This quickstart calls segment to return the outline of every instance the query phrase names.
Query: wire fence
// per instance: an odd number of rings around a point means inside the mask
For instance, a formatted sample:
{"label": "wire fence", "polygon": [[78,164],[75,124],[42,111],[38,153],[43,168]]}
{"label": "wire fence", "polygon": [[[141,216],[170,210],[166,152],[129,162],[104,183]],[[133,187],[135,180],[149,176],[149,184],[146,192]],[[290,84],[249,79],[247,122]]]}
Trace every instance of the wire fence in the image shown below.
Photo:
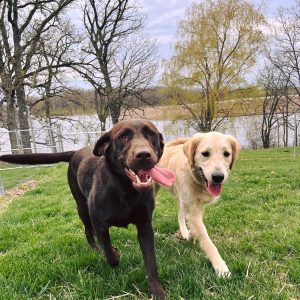
{"label": "wire fence", "polygon": [[[40,153],[50,153],[77,150],[88,145],[94,145],[101,135],[101,131],[94,130],[98,128],[97,119],[93,116],[89,119],[85,116],[79,116],[77,120],[79,124],[84,124],[84,126],[77,126],[66,121],[58,122],[54,125],[44,124],[34,121],[32,127],[26,130],[15,129],[12,132],[0,127],[0,155],[7,154],[21,154],[25,152]],[[252,117],[244,117],[232,119],[228,119],[220,130],[221,132],[232,134],[238,139],[243,148],[257,148],[261,147],[260,129],[261,118],[257,116]],[[164,137],[165,142],[172,140],[178,137],[193,135],[196,131],[192,128],[188,122],[181,120],[176,121],[160,120],[152,120]],[[296,148],[299,144],[299,136],[300,132],[298,129],[300,120],[299,115],[295,114],[290,120],[293,125],[293,129],[289,129],[288,137],[289,145],[294,147],[294,158],[296,155]],[[280,124],[273,128],[271,146],[282,146],[283,134]],[[30,138],[30,147],[23,145],[21,135],[27,132]],[[19,168],[20,166],[0,164],[0,171],[10,168]]]}
{"label": "wire fence", "polygon": [[[87,132],[71,131],[64,130],[59,126],[53,127],[33,128],[26,130],[17,129],[13,131],[9,131],[4,129],[0,129],[0,155],[15,153],[13,154],[22,154],[28,150],[33,153],[53,153],[74,150],[76,150],[89,145],[93,145],[99,138],[102,132],[91,131]],[[30,137],[30,147],[26,147],[23,145],[21,136],[22,132],[28,132]],[[18,166],[4,163],[0,163],[0,171],[19,168],[25,166]]]}

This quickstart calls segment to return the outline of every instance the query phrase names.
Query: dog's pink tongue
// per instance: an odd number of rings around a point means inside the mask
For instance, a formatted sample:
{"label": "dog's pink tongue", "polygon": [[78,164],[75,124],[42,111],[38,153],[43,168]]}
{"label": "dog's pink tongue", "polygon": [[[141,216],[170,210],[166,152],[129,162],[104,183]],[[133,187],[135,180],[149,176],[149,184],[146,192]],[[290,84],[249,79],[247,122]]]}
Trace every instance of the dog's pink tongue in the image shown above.
{"label": "dog's pink tongue", "polygon": [[160,184],[167,186],[172,186],[175,181],[175,174],[170,170],[165,168],[161,168],[157,166],[154,167],[148,171],[147,172],[152,178],[155,181]]}
{"label": "dog's pink tongue", "polygon": [[222,189],[222,185],[220,184],[208,183],[208,191],[212,196],[216,197],[220,195]]}

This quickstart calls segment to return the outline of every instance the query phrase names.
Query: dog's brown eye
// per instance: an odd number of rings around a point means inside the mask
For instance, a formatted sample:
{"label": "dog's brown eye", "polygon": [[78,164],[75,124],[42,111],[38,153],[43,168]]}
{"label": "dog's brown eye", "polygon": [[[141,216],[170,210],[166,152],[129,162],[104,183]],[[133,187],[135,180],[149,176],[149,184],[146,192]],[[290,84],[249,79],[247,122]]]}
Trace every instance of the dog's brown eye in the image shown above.
{"label": "dog's brown eye", "polygon": [[124,141],[126,141],[128,137],[125,135],[120,135],[119,138],[119,140]]}
{"label": "dog's brown eye", "polygon": [[149,130],[148,135],[152,137],[153,135],[154,137],[154,134],[151,130],[150,132]]}
{"label": "dog's brown eye", "polygon": [[205,157],[209,157],[209,155],[210,155],[208,151],[204,151],[203,153],[202,151],[202,155]]}
{"label": "dog's brown eye", "polygon": [[227,151],[225,151],[223,155],[225,156],[223,157],[229,157],[230,155],[231,154]]}

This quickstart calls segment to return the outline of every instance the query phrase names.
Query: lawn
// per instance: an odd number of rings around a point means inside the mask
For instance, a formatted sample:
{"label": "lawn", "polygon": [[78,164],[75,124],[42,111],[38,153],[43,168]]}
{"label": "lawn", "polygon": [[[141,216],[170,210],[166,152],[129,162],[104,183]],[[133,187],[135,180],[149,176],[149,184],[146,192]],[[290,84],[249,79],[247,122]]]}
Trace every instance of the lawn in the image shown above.
{"label": "lawn", "polygon": [[43,178],[47,173],[48,175],[48,169],[52,167],[50,167],[44,168],[46,167],[38,167],[34,166],[26,167],[18,166],[17,165],[18,169],[13,169],[15,165],[13,165],[7,164],[9,165],[0,165],[0,174],[2,181],[2,183],[5,189],[6,190],[21,184],[27,181],[28,180],[35,178],[35,179],[39,179]]}
{"label": "lawn", "polygon": [[[210,236],[232,272],[231,279],[217,279],[211,266],[200,249],[198,243],[189,242],[176,239],[173,233],[178,229],[176,202],[172,196],[162,189],[159,193],[153,221],[155,231],[156,251],[161,282],[171,299],[300,299],[300,158],[293,159],[291,149],[273,149],[269,150],[242,151],[239,159],[236,163],[227,183],[224,187],[221,199],[217,204],[207,208],[205,216],[205,223]],[[77,215],[75,203],[71,196],[67,185],[65,164],[29,174],[29,176],[41,182],[38,187],[13,200],[7,208],[0,213],[0,299],[149,299],[142,257],[138,246],[135,227],[129,225],[129,229],[111,228],[113,244],[121,250],[121,265],[114,270],[109,267],[102,256],[89,248],[85,240],[82,225]],[[1,172],[2,179],[8,183],[18,176],[18,170],[10,174]],[[6,199],[0,197],[0,202]]]}

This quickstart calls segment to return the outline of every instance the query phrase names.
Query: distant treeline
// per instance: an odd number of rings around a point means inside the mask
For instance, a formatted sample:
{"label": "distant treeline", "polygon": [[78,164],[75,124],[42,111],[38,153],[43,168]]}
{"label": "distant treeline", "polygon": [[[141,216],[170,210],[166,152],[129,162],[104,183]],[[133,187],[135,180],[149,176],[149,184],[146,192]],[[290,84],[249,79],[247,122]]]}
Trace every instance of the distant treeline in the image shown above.
{"label": "distant treeline", "polygon": [[[90,89],[71,89],[59,96],[55,96],[49,99],[51,110],[51,115],[54,116],[64,115],[85,114],[95,113],[96,109],[95,98],[95,92]],[[229,92],[224,100],[224,106],[226,101],[235,101],[239,109],[234,113],[237,115],[243,115],[248,112],[252,114],[259,113],[259,97],[263,96],[263,91],[255,86],[251,86],[243,89],[237,89]],[[150,88],[143,92],[144,97],[146,97],[153,106],[162,105],[160,106],[177,105],[177,101],[173,99],[171,94],[167,88],[161,87],[156,87]],[[40,99],[36,96],[29,98],[32,113],[36,115],[43,116],[45,112],[45,107],[43,99]],[[144,102],[134,99],[136,106],[142,108],[146,106]],[[192,92],[199,96],[194,98],[198,102],[201,97],[201,93],[197,90]],[[245,103],[248,103],[247,108],[243,109]],[[249,112],[249,106],[253,108]],[[106,101],[104,96],[102,101]]]}
{"label": "distant treeline", "polygon": [[[49,99],[51,110],[51,115],[53,116],[78,114],[95,113],[96,110],[95,93],[93,90],[87,89],[77,89],[71,90],[63,93],[59,96],[55,96]],[[163,93],[159,87],[156,87],[143,91],[143,96],[147,98],[149,102],[153,105],[157,105],[163,102]],[[40,116],[44,115],[45,109],[44,101],[35,96],[30,98],[31,111],[35,114]],[[137,99],[130,99],[130,98],[126,100],[129,101],[134,105],[138,107],[146,106],[144,102]],[[106,97],[104,96],[102,101],[107,102]],[[99,102],[99,95],[98,100]]]}

